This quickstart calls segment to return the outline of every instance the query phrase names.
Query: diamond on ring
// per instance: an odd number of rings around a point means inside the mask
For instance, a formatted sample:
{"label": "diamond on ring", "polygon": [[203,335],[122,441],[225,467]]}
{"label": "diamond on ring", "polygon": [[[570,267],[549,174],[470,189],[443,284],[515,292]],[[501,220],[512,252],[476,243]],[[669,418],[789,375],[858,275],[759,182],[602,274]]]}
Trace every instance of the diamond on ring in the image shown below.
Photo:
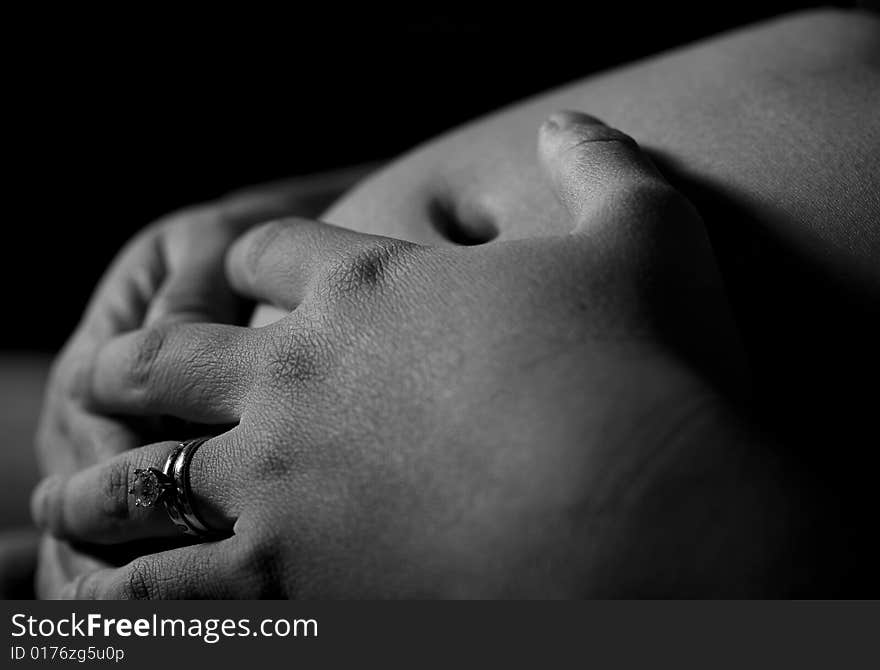
{"label": "diamond on ring", "polygon": [[135,506],[150,507],[157,503],[167,487],[163,480],[164,476],[162,472],[154,468],[139,468],[134,471],[134,480],[127,493],[135,496]]}
{"label": "diamond on ring", "polygon": [[135,507],[152,507],[161,501],[171,521],[185,533],[205,540],[214,537],[216,532],[207,526],[194,508],[189,479],[189,467],[194,453],[198,447],[210,438],[202,437],[180,443],[169,453],[161,470],[155,467],[135,469],[128,490],[129,495],[135,496]]}

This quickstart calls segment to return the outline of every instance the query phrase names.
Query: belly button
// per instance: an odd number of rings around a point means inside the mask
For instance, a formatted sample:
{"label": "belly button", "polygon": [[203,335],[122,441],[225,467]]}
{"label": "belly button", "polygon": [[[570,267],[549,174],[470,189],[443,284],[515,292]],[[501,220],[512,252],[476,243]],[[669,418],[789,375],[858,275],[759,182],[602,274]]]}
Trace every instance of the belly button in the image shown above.
{"label": "belly button", "polygon": [[459,206],[445,198],[435,197],[428,204],[428,217],[435,231],[444,239],[453,244],[469,246],[484,244],[493,240],[500,234],[498,226],[489,213],[478,211],[478,208],[467,208]]}

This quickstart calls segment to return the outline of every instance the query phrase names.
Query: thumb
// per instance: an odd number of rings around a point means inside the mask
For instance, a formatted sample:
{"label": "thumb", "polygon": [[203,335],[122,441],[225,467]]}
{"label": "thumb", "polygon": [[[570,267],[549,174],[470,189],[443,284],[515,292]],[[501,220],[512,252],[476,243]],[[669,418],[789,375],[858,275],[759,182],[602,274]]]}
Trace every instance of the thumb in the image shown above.
{"label": "thumb", "polygon": [[576,232],[614,232],[606,237],[613,264],[627,280],[640,287],[636,294],[648,302],[643,314],[650,314],[651,325],[666,343],[724,387],[739,392],[744,386],[747,368],[703,221],[685,197],[667,182],[632,138],[592,117],[577,112],[561,112],[549,117],[540,130],[539,153],[557,194],[574,219]]}
{"label": "thumb", "polygon": [[631,137],[593,117],[579,112],[564,111],[551,115],[541,127],[539,137],[539,155],[556,193],[574,219],[576,232],[590,228],[610,210],[619,212],[621,207],[633,202],[632,195],[637,192],[661,189],[667,191],[672,189],[639,146]]}

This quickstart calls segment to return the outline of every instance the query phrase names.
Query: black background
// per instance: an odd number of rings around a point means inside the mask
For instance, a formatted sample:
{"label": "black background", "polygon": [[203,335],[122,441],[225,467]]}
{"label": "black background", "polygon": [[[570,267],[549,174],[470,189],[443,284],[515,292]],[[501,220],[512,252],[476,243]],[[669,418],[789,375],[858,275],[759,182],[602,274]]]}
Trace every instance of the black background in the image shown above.
{"label": "black background", "polygon": [[333,4],[306,12],[292,3],[275,15],[216,9],[197,16],[155,9],[83,12],[39,6],[25,16],[6,13],[5,157],[10,180],[3,233],[3,326],[0,330],[0,349],[57,349],[72,329],[93,286],[119,246],[139,228],[164,213],[250,183],[390,157],[435,134],[499,106],[600,69],[811,3],[772,1],[756,5],[737,3],[653,3],[647,7],[626,3],[511,3],[501,8],[447,8],[443,13],[414,8],[364,11]]}

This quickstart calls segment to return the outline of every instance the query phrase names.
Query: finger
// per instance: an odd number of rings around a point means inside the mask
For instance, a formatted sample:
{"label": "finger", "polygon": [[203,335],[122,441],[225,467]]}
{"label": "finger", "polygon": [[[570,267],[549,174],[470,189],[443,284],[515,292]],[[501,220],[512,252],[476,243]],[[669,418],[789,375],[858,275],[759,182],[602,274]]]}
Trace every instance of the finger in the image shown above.
{"label": "finger", "polygon": [[144,322],[146,326],[171,322],[192,322],[237,323],[242,316],[243,300],[231,290],[225,275],[222,262],[229,245],[244,231],[261,222],[292,214],[297,208],[297,199],[290,196],[293,186],[288,181],[249,189],[231,195],[209,206],[189,213],[193,225],[172,227],[161,239],[161,248],[167,275],[150,305]]}
{"label": "finger", "polygon": [[141,416],[168,415],[195,422],[210,424],[235,423],[240,419],[242,407],[250,387],[256,352],[255,339],[260,336],[258,331],[240,327],[212,324],[168,324],[124,334],[110,340],[97,351],[92,367],[89,394],[89,409],[105,414],[121,414]]}
{"label": "finger", "polygon": [[200,207],[173,215],[170,221],[196,218],[204,220],[204,225],[172,226],[166,235],[158,225],[147,228],[126,245],[103,277],[90,302],[78,334],[90,333],[93,339],[102,340],[116,333],[169,321],[237,323],[243,303],[230,293],[224,295],[221,289],[226,280],[214,282],[222,273],[222,258],[228,245],[246,229],[262,222],[293,214],[317,215],[339,194],[370,171],[372,166],[361,167],[281,181],[247,188]]}
{"label": "finger", "polygon": [[36,576],[34,585],[36,597],[40,599],[57,599],[64,588],[79,575],[108,567],[112,565],[91,555],[79,552],[66,542],[57,539],[45,532],[41,538]]}
{"label": "finger", "polygon": [[[149,506],[137,505],[136,473],[137,469],[157,468],[161,471],[167,458],[179,445],[175,442],[162,442],[136,449],[68,476],[58,475],[43,480],[34,491],[31,501],[32,516],[36,524],[59,538],[93,544],[115,544],[143,539],[180,536],[181,532],[170,519],[161,501]],[[241,462],[237,456],[237,428],[199,445],[190,461],[189,480],[195,511],[213,529],[229,532],[238,516],[241,497],[237,492],[237,468]]]}
{"label": "finger", "polygon": [[98,570],[77,578],[60,594],[60,598],[81,600],[104,599],[207,599],[211,598],[238,599],[258,597],[262,594],[265,575],[260,572],[259,565],[254,564],[246,542],[241,536],[234,536],[221,541],[197,544],[143,556],[120,568]]}
{"label": "finger", "polygon": [[164,271],[160,249],[162,241],[154,229],[145,229],[129,241],[113,261],[99,282],[89,302],[74,336],[78,340],[86,344],[106,339],[116,333],[134,329],[141,325],[149,304],[161,282]]}
{"label": "finger", "polygon": [[137,436],[130,426],[113,419],[83,411],[81,407],[73,405],[58,411],[65,412],[62,425],[47,427],[40,434],[39,443],[44,464],[44,472],[56,473],[70,473],[89,465],[112,457],[142,444],[144,439]]}
{"label": "finger", "polygon": [[243,311],[243,299],[233,292],[223,272],[222,261],[226,247],[214,249],[220,240],[213,239],[206,243],[210,248],[190,249],[192,255],[185,263],[175,268],[162,284],[150,305],[143,326],[148,327],[164,323],[195,322],[232,324],[238,322]]}
{"label": "finger", "polygon": [[539,136],[539,154],[558,196],[574,218],[576,231],[588,228],[610,210],[618,211],[638,189],[670,188],[647,156],[632,138],[592,117],[578,112],[559,112],[548,118],[541,128]]}
{"label": "finger", "polygon": [[357,258],[360,251],[370,250],[374,262],[366,263],[378,271],[383,251],[406,243],[388,238],[362,234],[318,221],[298,218],[288,218],[264,224],[245,233],[231,248],[227,256],[226,269],[228,278],[235,289],[255,299],[266,301],[287,310],[294,309],[308,293],[313,282],[329,264]]}

